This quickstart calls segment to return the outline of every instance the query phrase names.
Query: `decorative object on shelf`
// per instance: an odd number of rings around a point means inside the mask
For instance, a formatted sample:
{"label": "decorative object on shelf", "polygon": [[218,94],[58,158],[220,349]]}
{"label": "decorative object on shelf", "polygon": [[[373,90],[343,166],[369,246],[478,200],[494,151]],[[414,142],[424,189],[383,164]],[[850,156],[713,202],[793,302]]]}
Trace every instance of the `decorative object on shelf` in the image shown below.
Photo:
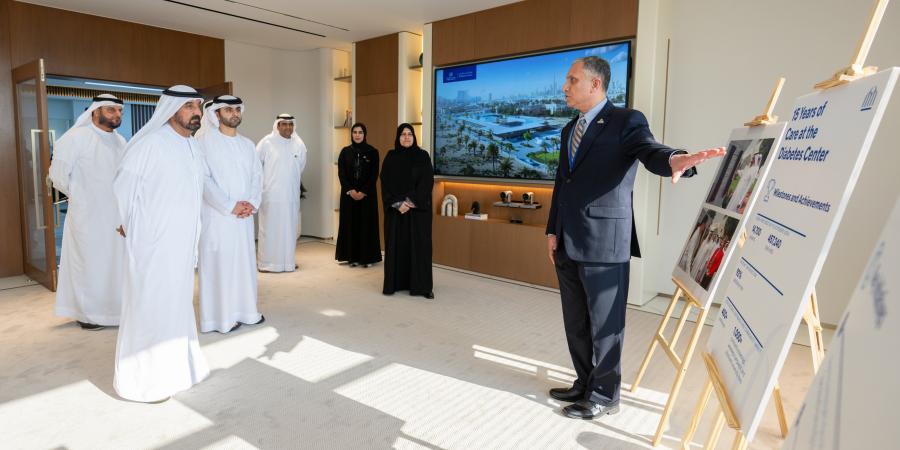
{"label": "decorative object on shelf", "polygon": [[505,191],[501,191],[500,194],[500,198],[502,203],[508,203],[512,202],[512,200],[513,192],[509,190]]}
{"label": "decorative object on shelf", "polygon": [[479,202],[475,201],[472,204],[471,212],[466,214],[465,217],[466,219],[481,220],[487,220],[488,216],[487,214],[482,214],[481,211]]}
{"label": "decorative object on shelf", "polygon": [[352,111],[351,109],[347,109],[346,111],[345,109],[345,118],[344,122],[342,126],[346,128],[349,128],[352,124],[353,123],[352,118]]}
{"label": "decorative object on shelf", "polygon": [[527,192],[522,195],[523,200],[523,204],[530,205],[534,204],[534,192]]}
{"label": "decorative object on shelf", "polygon": [[441,216],[458,216],[458,201],[457,197],[451,194],[449,194],[444,197],[441,208]]}

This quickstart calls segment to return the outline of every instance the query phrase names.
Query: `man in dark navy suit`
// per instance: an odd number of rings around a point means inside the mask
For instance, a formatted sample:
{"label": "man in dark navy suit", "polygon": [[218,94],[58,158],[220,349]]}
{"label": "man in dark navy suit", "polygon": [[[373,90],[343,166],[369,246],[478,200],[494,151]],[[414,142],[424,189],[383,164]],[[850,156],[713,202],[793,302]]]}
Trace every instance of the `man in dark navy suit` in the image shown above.
{"label": "man in dark navy suit", "polygon": [[564,408],[562,413],[573,418],[589,419],[618,412],[621,371],[620,365],[629,277],[630,256],[640,256],[633,216],[632,195],[638,160],[653,174],[672,177],[673,184],[682,176],[689,177],[696,173],[694,166],[708,159],[724,155],[725,148],[712,149],[692,154],[657,143],[642,112],[613,106],[605,97],[611,75],[609,64],[600,57],[590,56],[577,60],[570,68],[563,88],[568,105],[581,113],[561,131],[560,163],[557,170],[547,230],[549,256],[556,269],[560,286],[565,332],[577,378],[572,387],[550,389],[552,398],[575,403]]}

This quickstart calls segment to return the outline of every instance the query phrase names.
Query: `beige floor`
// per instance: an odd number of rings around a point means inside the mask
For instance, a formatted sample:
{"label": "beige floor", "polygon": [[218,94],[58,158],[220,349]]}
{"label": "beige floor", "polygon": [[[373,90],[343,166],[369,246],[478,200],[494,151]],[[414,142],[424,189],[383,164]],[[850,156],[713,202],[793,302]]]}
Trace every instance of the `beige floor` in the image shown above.
{"label": "beige floor", "polygon": [[[596,421],[576,421],[559,415],[560,405],[545,394],[549,387],[562,386],[572,379],[557,293],[435,268],[435,300],[380,294],[382,266],[365,269],[335,265],[332,244],[306,241],[298,249],[301,271],[289,274],[259,274],[260,309],[268,319],[263,326],[243,328],[229,335],[201,334],[201,345],[214,372],[206,381],[162,404],[150,405],[121,401],[112,390],[116,329],[85,333],[70,321],[52,316],[53,295],[38,285],[0,291],[0,447],[20,449],[369,448],[431,449],[566,448],[615,449],[648,448],[674,372],[662,355],[656,356],[637,396],[624,392],[622,412]],[[629,311],[623,368],[626,382],[631,382],[660,316],[634,310]],[[811,376],[807,347],[793,346],[781,380],[790,419],[798,409]],[[703,381],[702,364],[693,364],[663,445],[677,447]],[[780,444],[772,406],[752,448],[773,448]],[[720,447],[725,448],[732,432],[725,430]],[[704,440],[709,417],[697,437]]]}

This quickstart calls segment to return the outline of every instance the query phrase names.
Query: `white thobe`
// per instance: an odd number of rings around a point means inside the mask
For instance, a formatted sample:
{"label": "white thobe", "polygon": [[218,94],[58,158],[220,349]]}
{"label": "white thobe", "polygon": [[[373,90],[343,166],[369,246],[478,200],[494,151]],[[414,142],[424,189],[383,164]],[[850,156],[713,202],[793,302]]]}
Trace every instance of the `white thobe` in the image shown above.
{"label": "white thobe", "polygon": [[692,277],[696,280],[700,278],[710,254],[711,254],[714,244],[713,235],[709,234],[703,242],[699,250],[692,261]]}
{"label": "white thobe", "polygon": [[56,143],[49,174],[55,188],[68,196],[68,211],[65,218],[55,308],[56,315],[94,324],[110,326],[118,326],[121,310],[124,251],[124,242],[115,231],[120,222],[113,190],[113,180],[126,144],[125,139],[116,132],[106,132],[90,124],[67,131]]}
{"label": "white thobe", "polygon": [[299,145],[292,140],[277,135],[262,140],[257,147],[258,156],[263,166],[263,180],[262,203],[259,209],[258,268],[265,271],[274,272],[294,271],[296,243],[299,236],[299,219],[301,174],[306,164],[307,149],[301,140]]}
{"label": "white thobe", "polygon": [[262,319],[257,309],[257,291],[256,258],[253,218],[239,218],[231,212],[239,201],[248,201],[258,210],[261,200],[262,166],[255,152],[255,147],[250,140],[242,136],[229,137],[216,130],[209,130],[198,139],[202,147],[207,170],[203,197],[202,218],[203,229],[200,236],[199,261],[200,304],[201,310],[200,331],[205,332],[213,331],[228,332],[236,322],[251,324]]}
{"label": "white thobe", "polygon": [[200,216],[203,188],[203,172],[199,145],[193,137],[185,138],[178,134],[168,125],[164,125],[127,151],[115,179],[114,188],[125,233],[127,259],[122,314],[117,342],[114,386],[122,398],[145,402],[159,400],[186,389],[204,379],[210,372],[199,345],[193,305],[194,270],[195,252],[200,230]]}
{"label": "white thobe", "polygon": [[736,187],[731,197],[730,198],[726,209],[732,211],[737,211],[739,206],[743,200],[751,186],[758,176],[759,167],[751,164],[739,172],[740,176]]}
{"label": "white thobe", "polygon": [[687,272],[689,273],[691,266],[693,253],[695,250],[699,251],[698,246],[702,231],[697,227],[692,234],[679,261],[679,266]]}

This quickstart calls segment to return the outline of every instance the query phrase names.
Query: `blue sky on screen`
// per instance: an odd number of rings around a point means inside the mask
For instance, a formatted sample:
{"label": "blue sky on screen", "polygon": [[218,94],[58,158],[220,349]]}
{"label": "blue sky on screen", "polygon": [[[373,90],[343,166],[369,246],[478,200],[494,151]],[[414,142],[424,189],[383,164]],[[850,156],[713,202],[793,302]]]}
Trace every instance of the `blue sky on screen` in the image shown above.
{"label": "blue sky on screen", "polygon": [[628,43],[619,43],[555,53],[531,56],[522,58],[477,64],[477,79],[447,83],[443,83],[443,69],[438,69],[436,75],[437,96],[446,99],[456,99],[458,91],[466,91],[469,97],[480,96],[485,99],[491,93],[495,100],[509,96],[525,96],[553,85],[554,80],[559,89],[559,97],[564,97],[561,90],[567,72],[573,61],[580,57],[591,55],[601,56],[610,63],[612,75],[611,80],[624,86],[627,82],[628,52]]}

